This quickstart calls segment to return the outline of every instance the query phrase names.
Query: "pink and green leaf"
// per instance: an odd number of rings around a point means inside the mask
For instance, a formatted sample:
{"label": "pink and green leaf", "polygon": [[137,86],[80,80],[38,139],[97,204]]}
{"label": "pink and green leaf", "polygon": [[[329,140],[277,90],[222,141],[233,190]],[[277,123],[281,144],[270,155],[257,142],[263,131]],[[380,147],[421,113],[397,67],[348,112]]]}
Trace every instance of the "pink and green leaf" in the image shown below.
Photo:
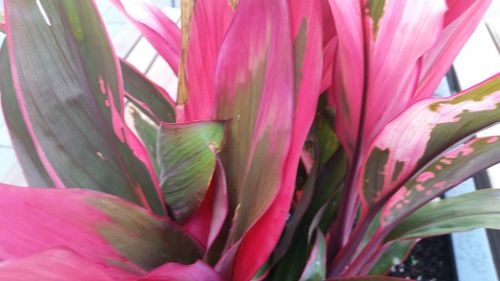
{"label": "pink and green leaf", "polygon": [[112,3],[139,29],[141,33],[157,51],[162,58],[167,62],[175,73],[177,73],[179,68],[181,41],[180,31],[177,25],[163,12],[154,4],[148,0],[111,0]]}
{"label": "pink and green leaf", "polygon": [[358,186],[362,195],[365,212],[393,192],[398,185],[403,183],[410,176],[446,150],[480,130],[492,125],[500,121],[500,76],[498,75],[482,83],[455,96],[444,99],[428,99],[415,104],[388,125],[384,129],[372,144],[362,168],[362,182]]}
{"label": "pink and green leaf", "polygon": [[[276,198],[272,203],[269,209],[259,221],[252,228],[246,238],[242,242],[236,259],[243,259],[235,265],[237,280],[251,277],[266,260],[277,243],[285,224],[292,198],[297,170],[302,150],[310,127],[314,119],[321,85],[322,65],[323,60],[322,53],[321,6],[319,2],[307,3],[302,1],[290,0],[287,4],[292,21],[291,28],[293,46],[288,46],[293,50],[295,86],[292,92],[283,89],[281,106],[276,104],[275,110],[286,117],[283,105],[284,100],[291,100],[290,93],[293,93],[294,104],[293,113],[293,126],[291,130],[291,136],[290,150],[284,164],[284,178],[278,186],[279,190]],[[267,236],[266,246],[262,245],[257,253],[253,248],[261,234]],[[273,126],[277,128],[277,123],[283,126],[286,121],[283,117],[278,119]],[[267,79],[272,79],[277,76],[270,70]],[[248,266],[249,262],[242,262],[249,258],[254,260],[252,267]],[[237,13],[244,8],[243,2],[240,2]],[[280,34],[280,40],[285,42],[289,40]],[[286,9],[282,7],[277,13],[284,14]],[[280,145],[273,141],[269,140],[272,145]],[[284,139],[288,132],[279,137]],[[271,45],[271,49],[280,47]],[[283,139],[276,142],[284,143]],[[283,22],[283,26],[289,23]],[[248,198],[249,194],[242,198]],[[278,131],[275,136],[279,136]],[[260,164],[265,166],[270,164]],[[283,51],[281,56],[285,55]]]}
{"label": "pink and green leaf", "polygon": [[[282,1],[244,0],[239,3],[238,9],[220,51],[217,73],[216,86],[219,107],[217,114],[218,120],[228,120],[227,127],[226,144],[221,156],[226,172],[230,197],[231,211],[234,215],[234,221],[229,240],[229,246],[241,239],[246,232],[269,207],[278,193],[283,182],[284,168],[289,149],[292,128],[293,100],[289,95],[294,92],[292,49],[292,41],[290,37],[288,6]],[[254,19],[249,23],[248,18]]]}
{"label": "pink and green leaf", "polygon": [[159,124],[161,122],[175,123],[175,103],[163,89],[145,76],[133,66],[123,60],[120,60],[120,65],[124,83],[124,88],[126,92],[126,98],[130,101],[152,120]]}
{"label": "pink and green leaf", "polygon": [[32,2],[9,0],[6,6],[7,32],[7,39],[12,80],[22,118],[33,145],[48,175],[57,187],[75,186],[96,189],[111,193],[145,206],[160,214],[164,213],[164,207],[151,163],[144,148],[123,121],[124,99],[123,88],[119,66],[93,2],[89,1],[68,2],[64,1],[48,1]]}
{"label": "pink and green leaf", "polygon": [[60,189],[26,188],[2,185],[0,189],[0,208],[2,212],[0,219],[0,259],[4,260],[24,257],[52,247],[65,247],[103,268],[111,277],[126,276],[141,274],[166,262],[178,262],[187,263],[194,262],[201,254],[201,248],[177,226],[168,222],[164,219],[152,215],[142,208],[107,194],[81,189]]}
{"label": "pink and green leaf", "polygon": [[224,123],[220,122],[194,122],[196,123],[176,124],[169,124],[165,123],[160,126],[157,139],[156,154],[159,169],[158,172],[159,180],[166,203],[170,214],[176,221],[183,222],[199,207],[207,191],[212,180],[216,165],[216,154],[222,149],[224,138]]}
{"label": "pink and green leaf", "polygon": [[30,256],[19,259],[9,260],[0,262],[0,279],[4,281],[37,281],[41,280],[48,281],[86,281],[90,280],[99,281],[110,281],[114,280],[104,272],[103,268],[96,265],[90,262],[84,258],[70,251],[62,249],[50,249]]}
{"label": "pink and green leaf", "polygon": [[227,186],[224,168],[218,158],[211,185],[199,207],[182,226],[185,231],[189,233],[200,241],[201,244],[207,248],[206,256],[221,231],[227,216],[228,210],[228,203]]}
{"label": "pink and green leaf", "polygon": [[420,171],[416,174],[397,191],[386,204],[382,213],[382,227],[396,223],[410,214],[426,203],[480,171],[493,165],[500,162],[500,138],[499,136],[474,139],[450,151],[435,159]]}
{"label": "pink and green leaf", "polygon": [[388,235],[387,240],[398,239],[403,239],[419,237],[427,237],[441,235],[456,232],[468,231],[479,228],[500,229],[500,191],[495,189],[489,190],[481,190],[446,199],[436,202],[429,203],[406,218]]}

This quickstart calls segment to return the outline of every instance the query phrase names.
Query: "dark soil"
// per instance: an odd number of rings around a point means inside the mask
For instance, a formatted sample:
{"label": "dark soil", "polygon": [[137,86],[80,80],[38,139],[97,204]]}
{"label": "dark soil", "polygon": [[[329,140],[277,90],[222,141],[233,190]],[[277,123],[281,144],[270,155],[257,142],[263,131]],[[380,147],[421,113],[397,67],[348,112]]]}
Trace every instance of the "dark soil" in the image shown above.
{"label": "dark soil", "polygon": [[420,281],[456,281],[455,267],[450,238],[449,236],[441,236],[437,237],[424,239],[417,244],[414,248],[405,262],[392,268],[391,271],[390,276],[409,278]]}

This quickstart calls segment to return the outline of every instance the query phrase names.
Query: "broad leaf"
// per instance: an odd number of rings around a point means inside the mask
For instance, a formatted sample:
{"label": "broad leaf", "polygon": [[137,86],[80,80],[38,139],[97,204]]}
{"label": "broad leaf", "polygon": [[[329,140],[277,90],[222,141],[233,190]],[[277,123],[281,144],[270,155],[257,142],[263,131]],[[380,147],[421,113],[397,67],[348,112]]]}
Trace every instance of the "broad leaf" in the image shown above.
{"label": "broad leaf", "polygon": [[165,219],[153,216],[143,209],[110,195],[82,189],[61,189],[27,188],[2,185],[0,189],[0,208],[2,212],[0,219],[0,243],[1,247],[0,260],[24,257],[52,247],[63,247],[68,248],[92,262],[101,265],[111,277],[138,274],[170,261],[186,263],[194,262],[200,255],[200,248],[177,226],[167,223]]}
{"label": "broad leaf", "polygon": [[134,67],[123,60],[120,60],[120,64],[123,77],[125,91],[126,91],[128,99],[150,118],[158,123],[163,122],[167,122],[171,123],[175,122],[175,111],[174,106],[175,102],[171,99],[168,93],[166,92],[159,86],[147,78]]}
{"label": "broad leaf", "polygon": [[299,280],[302,281],[321,281],[325,279],[326,275],[326,243],[324,235],[319,231],[317,233],[315,242],[306,265],[303,273]]}
{"label": "broad leaf", "polygon": [[31,138],[30,134],[19,109],[19,103],[13,85],[7,48],[7,41],[4,39],[0,53],[0,62],[1,66],[0,71],[0,87],[2,94],[1,98],[2,108],[4,113],[5,121],[9,129],[9,132],[18,160],[23,168],[24,176],[30,186],[35,187],[48,187],[54,185],[41,160],[37,153],[35,145]]}
{"label": "broad leaf", "polygon": [[0,263],[0,279],[4,281],[37,281],[41,280],[48,281],[86,281],[90,280],[99,281],[112,281],[113,279],[104,273],[103,269],[74,253],[66,250],[58,249],[51,249],[20,259],[4,261]]}
{"label": "broad leaf", "polygon": [[158,173],[160,185],[171,216],[177,221],[184,222],[199,206],[207,191],[213,176],[216,164],[216,154],[221,150],[224,137],[224,123],[220,122],[195,122],[197,123],[179,124],[169,124],[165,123],[160,126],[157,141],[157,149],[156,153],[159,169]]}
{"label": "broad leaf", "polygon": [[[238,200],[241,205],[237,210],[236,225],[230,238],[238,237],[240,232],[251,224],[270,203],[270,207],[250,230],[243,240],[238,253],[234,279],[245,280],[253,276],[264,263],[277,243],[286,221],[294,190],[296,175],[301,153],[308,133],[315,116],[318,98],[320,93],[322,68],[322,53],[321,6],[318,1],[307,3],[303,1],[288,0],[288,7],[281,1],[239,1],[234,22],[224,43],[226,48],[233,44],[232,48],[241,48],[241,33],[246,34],[246,28],[257,34],[249,43],[250,48],[243,53],[234,49],[234,54],[223,48],[224,58],[218,61],[235,67],[234,57],[242,56],[247,59],[253,76],[249,77],[244,65],[236,67],[242,74],[228,74],[232,71],[230,67],[223,67],[223,76],[219,76],[218,85],[223,97],[229,97],[225,91],[238,90],[235,103],[237,108],[233,113],[231,137],[250,136],[246,123],[254,127],[252,139],[231,148],[225,156],[229,156],[231,168],[236,162],[239,167],[228,173],[230,187],[236,176],[245,174],[244,185],[235,185],[242,187],[243,192],[238,192]],[[243,154],[237,150],[238,146],[248,151],[255,159],[246,171],[241,164]],[[258,106],[260,98],[259,114],[252,113],[256,110],[248,108],[249,103],[251,107]],[[229,117],[227,109],[219,108],[219,114]],[[244,18],[256,18],[249,28]],[[230,99],[226,99],[222,106],[230,106]],[[265,246],[260,241],[263,236],[267,237]],[[253,245],[261,244],[258,252]],[[250,179],[255,177],[259,178],[260,183]],[[291,150],[285,155],[288,144]],[[253,203],[247,198],[256,198]],[[244,73],[244,80],[238,79]],[[293,54],[289,54],[287,50],[293,50]],[[263,129],[271,125],[273,129]],[[282,159],[287,161],[278,165]],[[294,118],[291,125],[289,118]],[[233,173],[242,168],[240,173]],[[275,196],[272,202],[267,201]],[[294,77],[294,81],[290,81],[290,77]],[[261,50],[267,50],[267,55]],[[292,38],[287,37],[291,32]],[[241,110],[246,107],[250,110]],[[293,40],[293,46],[289,43]],[[253,161],[249,158],[245,161]]]}
{"label": "broad leaf", "polygon": [[186,121],[205,120],[211,120],[216,119],[217,107],[217,95],[215,89],[215,72],[220,49],[226,33],[233,18],[234,12],[227,0],[196,0],[193,5],[193,13],[186,31],[187,42],[184,50],[185,54],[185,85],[180,85],[180,87],[185,86],[186,96],[178,99],[180,104],[184,105]]}
{"label": "broad leaf", "polygon": [[387,240],[406,238],[425,237],[447,234],[454,232],[467,231],[480,228],[500,229],[500,190],[493,189],[477,191],[431,203],[426,205],[412,214],[400,223],[397,226],[388,236]]}
{"label": "broad leaf", "polygon": [[395,265],[400,264],[407,256],[415,244],[415,240],[396,240],[398,241],[393,241],[383,248],[383,252],[376,262],[371,268],[368,275],[384,275],[388,273],[391,268]]}
{"label": "broad leaf", "polygon": [[[292,48],[290,35],[288,6],[283,1],[271,0],[244,0],[239,3],[238,9],[221,49],[218,64],[216,86],[219,107],[217,116],[219,120],[228,120],[226,144],[220,156],[226,170],[231,207],[235,217],[229,240],[229,245],[235,244],[268,208],[280,190],[283,177],[285,163],[289,149],[292,130],[293,101],[290,96],[294,89],[293,74]],[[247,18],[255,19],[248,23]],[[266,243],[274,242],[266,239]],[[254,259],[249,254],[247,258]]]}
{"label": "broad leaf", "polygon": [[[7,38],[12,80],[19,107],[14,110],[20,112],[23,119],[12,122],[25,125],[30,138],[26,139],[26,151],[34,147],[48,175],[57,187],[73,186],[95,189],[114,194],[151,209],[160,214],[164,212],[161,196],[148,155],[143,147],[125,124],[123,119],[124,101],[123,88],[119,67],[99,17],[92,1],[31,1],[9,0],[6,11],[7,25]],[[15,94],[7,90],[4,94]]]}
{"label": "broad leaf", "polygon": [[[389,194],[400,184],[434,158],[449,148],[476,132],[500,121],[500,74],[481,84],[449,98],[443,99],[427,99],[412,106],[386,127],[372,144],[361,171],[362,181],[358,186],[362,195],[365,212]],[[482,163],[476,164],[472,165],[484,167]],[[444,175],[445,170],[440,174]]]}
{"label": "broad leaf", "polygon": [[382,213],[382,222],[383,226],[390,225],[407,216],[426,203],[480,171],[499,162],[500,162],[500,137],[485,137],[471,140],[460,147],[448,152],[431,162],[427,166],[405,183],[403,187],[396,192],[386,204]]}
{"label": "broad leaf", "polygon": [[372,1],[330,0],[339,39],[337,64],[339,64],[333,79],[334,104],[337,111],[336,126],[339,137],[349,155],[356,158],[355,150],[364,151],[382,128],[407,107],[413,94],[414,86],[418,80],[420,71],[419,59],[434,45],[441,31],[446,4],[444,0],[404,1],[388,1],[384,0]]}
{"label": "broad leaf", "polygon": [[179,264],[173,263],[168,263],[157,268],[143,277],[137,280],[140,281],[223,281],[219,274],[210,267],[201,261],[196,261],[198,262],[188,265]]}
{"label": "broad leaf", "polygon": [[175,73],[177,73],[179,68],[181,40],[180,31],[177,25],[164,13],[156,6],[148,0],[111,0],[112,3],[126,16],[130,19],[133,24],[139,29],[141,33],[151,44],[155,48],[159,54],[170,66]]}

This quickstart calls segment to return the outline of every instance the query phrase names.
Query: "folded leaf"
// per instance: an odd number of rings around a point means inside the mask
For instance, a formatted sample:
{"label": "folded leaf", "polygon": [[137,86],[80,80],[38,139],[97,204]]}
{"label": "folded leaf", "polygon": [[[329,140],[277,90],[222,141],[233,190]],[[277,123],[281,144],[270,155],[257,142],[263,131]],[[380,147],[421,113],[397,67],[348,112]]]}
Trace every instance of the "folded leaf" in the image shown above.
{"label": "folded leaf", "polygon": [[148,0],[111,0],[112,3],[139,29],[142,34],[170,66],[175,73],[177,73],[179,68],[181,40],[179,27],[172,20],[155,5]]}
{"label": "folded leaf", "polygon": [[[231,210],[234,215],[234,221],[228,242],[229,246],[237,242],[255,222],[268,208],[278,193],[283,182],[284,167],[290,144],[292,126],[293,100],[289,98],[294,88],[293,78],[292,44],[290,36],[288,7],[283,1],[273,0],[242,0],[221,48],[218,63],[216,85],[219,106],[217,116],[219,120],[229,120],[227,126],[226,145],[220,155],[226,171]],[[273,244],[274,241],[266,239],[266,243]],[[288,210],[288,205],[279,208]],[[249,22],[248,18],[255,19]]]}
{"label": "folded leaf", "polygon": [[[427,99],[412,106],[386,127],[372,144],[367,158],[363,164],[362,177],[362,182],[359,186],[363,201],[365,212],[383,199],[410,176],[447,149],[476,132],[500,121],[500,74],[486,81],[453,97],[442,99]],[[485,168],[482,164],[473,164]]]}
{"label": "folded leaf", "polygon": [[158,123],[163,122],[167,122],[171,123],[175,122],[175,102],[170,98],[169,94],[162,89],[162,88],[151,81],[131,65],[124,60],[120,60],[120,64],[124,83],[124,86],[128,99],[150,118]]}
{"label": "folded leaf", "polygon": [[[92,1],[31,1],[9,0],[6,6],[7,30],[7,38],[13,87],[17,96],[17,100],[23,121],[16,122],[25,124],[33,145],[47,173],[57,187],[73,186],[96,189],[117,195],[133,202],[139,203],[159,214],[165,213],[152,165],[144,148],[123,121],[124,100],[122,80],[117,62],[97,12]],[[13,93],[6,91],[7,95]]]}
{"label": "folded leaf", "polygon": [[200,205],[208,189],[214,173],[216,164],[216,155],[222,148],[222,143],[224,139],[224,123],[220,122],[195,122],[197,123],[177,124],[162,124],[159,130],[157,141],[157,158],[159,170],[158,172],[160,185],[171,216],[177,221],[184,222]]}
{"label": "folded leaf", "polygon": [[137,280],[140,281],[223,281],[219,274],[210,267],[201,261],[196,261],[198,262],[188,265],[179,264],[173,263],[168,263],[154,270],[148,274],[144,277]]}
{"label": "folded leaf", "polygon": [[201,244],[207,248],[206,254],[220,233],[226,219],[228,210],[227,186],[224,168],[218,158],[215,170],[211,185],[199,207],[189,218],[183,225],[184,230],[199,240]]}
{"label": "folded leaf", "polygon": [[21,259],[4,261],[0,263],[0,279],[4,281],[37,281],[41,280],[48,281],[86,281],[90,280],[99,281],[110,281],[114,280],[104,273],[102,269],[74,253],[66,250],[58,249],[44,251]]}
{"label": "folded leaf", "polygon": [[217,107],[217,96],[215,90],[215,73],[217,61],[222,43],[226,33],[233,18],[234,12],[227,0],[196,0],[193,7],[194,10],[186,36],[190,39],[186,48],[185,67],[187,100],[178,102],[185,105],[186,121],[205,120],[212,120],[216,119]]}
{"label": "folded leaf", "polygon": [[421,237],[427,237],[463,231],[468,231],[479,228],[500,229],[500,190],[490,189],[492,190],[481,190],[450,198],[445,199],[441,201],[430,203],[415,212],[398,224],[396,228],[388,235],[387,240]]}
{"label": "folded leaf", "polygon": [[168,223],[163,219],[151,215],[143,209],[107,194],[81,189],[61,189],[25,188],[1,185],[0,190],[0,208],[2,212],[0,219],[0,260],[24,257],[52,247],[66,247],[88,260],[101,266],[112,278],[140,274],[169,261],[187,263],[193,262],[200,257],[200,248],[176,226]]}

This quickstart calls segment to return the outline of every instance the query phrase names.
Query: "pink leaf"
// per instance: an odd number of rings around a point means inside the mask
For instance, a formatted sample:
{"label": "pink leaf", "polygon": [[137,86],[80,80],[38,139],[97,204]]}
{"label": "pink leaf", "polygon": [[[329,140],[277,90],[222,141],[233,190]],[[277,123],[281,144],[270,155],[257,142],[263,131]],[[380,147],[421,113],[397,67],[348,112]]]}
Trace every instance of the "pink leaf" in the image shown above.
{"label": "pink leaf", "polygon": [[52,249],[35,254],[21,259],[9,260],[0,263],[0,279],[4,281],[85,281],[91,280],[96,281],[112,281],[113,279],[103,272],[103,268],[99,267],[80,256],[70,251],[59,249]]}
{"label": "pink leaf", "polygon": [[491,2],[491,0],[448,0],[449,7],[445,17],[445,27],[442,31],[436,44],[423,58],[422,68],[419,81],[418,87],[412,98],[415,101],[431,96],[441,80],[450,67],[452,62],[458,53],[477,26]]}
{"label": "pink leaf", "polygon": [[189,44],[187,49],[186,62],[186,74],[187,86],[189,95],[184,109],[186,117],[185,121],[206,120],[214,120],[216,115],[217,96],[215,90],[215,73],[218,55],[224,38],[234,15],[233,11],[228,0],[199,0],[195,2],[194,13],[191,20],[189,38]]}
{"label": "pink leaf", "polygon": [[180,57],[180,50],[181,46],[180,41],[180,31],[176,24],[164,13],[156,6],[148,0],[110,0],[123,14],[129,18],[132,22],[141,32],[162,57],[170,66],[175,73],[178,72]]}
{"label": "pink leaf", "polygon": [[142,278],[138,279],[138,281],[223,281],[224,279],[210,267],[201,261],[197,261],[196,263],[188,265],[179,264],[175,263],[168,263],[157,268]]}

